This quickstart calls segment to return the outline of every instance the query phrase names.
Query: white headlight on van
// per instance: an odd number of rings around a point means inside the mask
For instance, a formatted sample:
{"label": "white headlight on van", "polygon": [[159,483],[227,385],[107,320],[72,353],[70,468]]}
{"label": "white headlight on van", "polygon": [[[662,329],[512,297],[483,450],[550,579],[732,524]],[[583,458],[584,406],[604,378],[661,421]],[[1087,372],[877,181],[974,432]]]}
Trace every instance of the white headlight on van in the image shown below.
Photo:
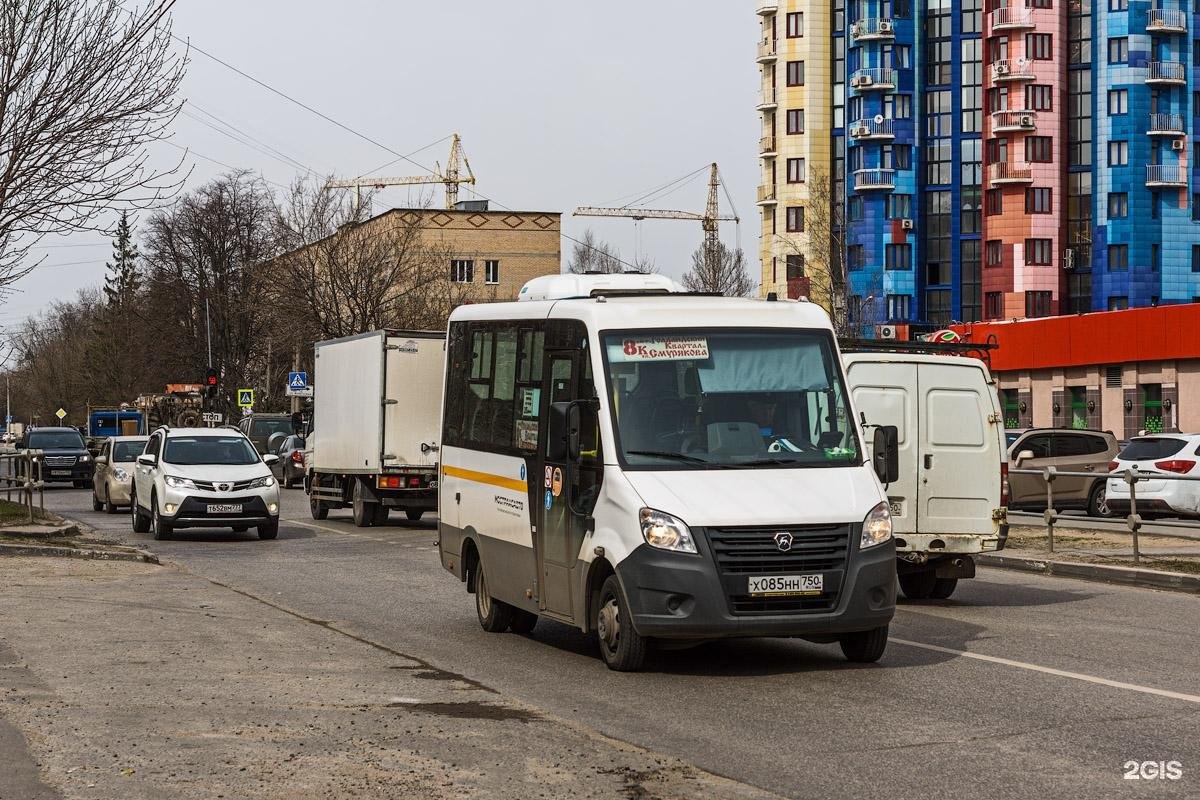
{"label": "white headlight on van", "polygon": [[696,547],[689,528],[683,521],[669,514],[648,508],[642,508],[639,514],[642,533],[645,540],[649,545],[661,549],[689,553],[696,553]]}
{"label": "white headlight on van", "polygon": [[871,510],[864,520],[860,543],[860,551],[887,542],[892,536],[893,531],[889,505],[885,502],[881,502]]}

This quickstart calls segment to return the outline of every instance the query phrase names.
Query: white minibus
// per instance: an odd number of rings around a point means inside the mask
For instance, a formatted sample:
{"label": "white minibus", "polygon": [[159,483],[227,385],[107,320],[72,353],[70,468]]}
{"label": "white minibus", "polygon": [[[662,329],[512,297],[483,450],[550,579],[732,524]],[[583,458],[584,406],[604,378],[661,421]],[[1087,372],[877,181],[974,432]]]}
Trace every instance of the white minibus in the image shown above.
{"label": "white minibus", "polygon": [[[811,302],[738,299],[684,293],[668,278],[640,275],[544,276],[525,285],[517,302],[465,305],[451,315],[448,332],[439,483],[439,546],[442,563],[475,594],[478,619],[485,630],[528,632],[541,616],[594,633],[606,665],[616,670],[638,670],[655,639],[679,644],[728,637],[796,637],[837,644],[850,661],[875,662],[884,651],[895,602],[895,546],[884,484],[897,478],[896,428],[871,427],[853,410],[832,328],[826,312]],[[872,435],[873,456],[867,459],[864,437]]]}

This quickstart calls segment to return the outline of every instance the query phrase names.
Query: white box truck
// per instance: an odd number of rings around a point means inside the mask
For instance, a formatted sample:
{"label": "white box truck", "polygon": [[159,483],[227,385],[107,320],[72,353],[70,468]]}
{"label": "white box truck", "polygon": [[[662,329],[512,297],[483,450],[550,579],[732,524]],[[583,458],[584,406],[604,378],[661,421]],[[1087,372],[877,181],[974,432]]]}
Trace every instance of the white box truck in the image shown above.
{"label": "white box truck", "polygon": [[385,523],[391,508],[402,510],[409,520],[419,520],[425,511],[436,511],[439,438],[445,336],[443,332],[381,330],[344,338],[319,342],[315,346],[315,385],[313,415],[309,440],[312,451],[306,482],[313,519],[325,519],[330,509],[352,507],[355,525],[366,527]]}
{"label": "white box truck", "polygon": [[975,577],[974,554],[1002,550],[1007,538],[1008,469],[1002,415],[995,384],[986,365],[977,358],[909,352],[844,352],[842,358],[854,405],[871,425],[889,425],[898,427],[899,479],[886,486],[896,540],[897,570],[901,589],[909,599],[948,599],[960,578]]}

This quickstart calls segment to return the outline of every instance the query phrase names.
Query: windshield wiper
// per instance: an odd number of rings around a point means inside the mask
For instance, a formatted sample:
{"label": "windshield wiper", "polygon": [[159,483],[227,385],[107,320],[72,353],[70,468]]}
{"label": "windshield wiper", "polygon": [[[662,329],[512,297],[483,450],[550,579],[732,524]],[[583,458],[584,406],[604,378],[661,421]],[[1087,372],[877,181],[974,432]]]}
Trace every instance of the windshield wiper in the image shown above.
{"label": "windshield wiper", "polygon": [[666,451],[640,450],[629,450],[625,451],[627,455],[638,455],[656,457],[680,461],[687,463],[702,464],[713,464],[709,460],[685,454]]}
{"label": "windshield wiper", "polygon": [[737,466],[783,465],[784,464],[790,465],[795,464],[808,463],[799,459],[789,458],[763,458],[740,462],[735,462]]}

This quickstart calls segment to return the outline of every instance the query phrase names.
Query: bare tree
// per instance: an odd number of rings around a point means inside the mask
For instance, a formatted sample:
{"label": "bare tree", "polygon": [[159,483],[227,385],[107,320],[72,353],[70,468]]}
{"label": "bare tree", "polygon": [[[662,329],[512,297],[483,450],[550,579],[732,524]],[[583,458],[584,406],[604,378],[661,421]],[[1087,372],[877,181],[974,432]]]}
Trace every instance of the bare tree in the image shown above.
{"label": "bare tree", "polygon": [[451,258],[469,259],[471,254],[455,253],[425,235],[424,209],[395,210],[372,219],[365,219],[365,205],[348,203],[343,192],[333,192],[316,183],[301,181],[295,184],[280,213],[281,241],[287,251],[267,265],[276,305],[304,319],[311,338],[334,338],[380,328],[438,329],[444,326],[453,308],[468,300],[466,284],[453,282],[450,275]]}
{"label": "bare tree", "polygon": [[703,245],[692,254],[692,269],[683,276],[683,283],[690,291],[718,293],[722,295],[740,297],[749,296],[755,287],[755,283],[749,276],[743,251],[741,249],[731,250],[718,241],[714,259],[707,258]]}
{"label": "bare tree", "polygon": [[618,252],[607,243],[598,241],[592,229],[588,228],[584,232],[580,240],[574,243],[571,257],[568,263],[568,271],[575,274],[592,273],[620,273],[626,270],[626,264],[622,261]]}
{"label": "bare tree", "polygon": [[34,267],[25,261],[30,249],[42,236],[84,230],[111,231],[110,209],[152,206],[180,186],[170,178],[179,166],[160,171],[149,164],[148,144],[163,137],[181,106],[176,95],[185,70],[186,56],[175,51],[167,12],[175,0],[162,0],[130,13],[116,0],[4,0],[0,5],[0,292]]}

